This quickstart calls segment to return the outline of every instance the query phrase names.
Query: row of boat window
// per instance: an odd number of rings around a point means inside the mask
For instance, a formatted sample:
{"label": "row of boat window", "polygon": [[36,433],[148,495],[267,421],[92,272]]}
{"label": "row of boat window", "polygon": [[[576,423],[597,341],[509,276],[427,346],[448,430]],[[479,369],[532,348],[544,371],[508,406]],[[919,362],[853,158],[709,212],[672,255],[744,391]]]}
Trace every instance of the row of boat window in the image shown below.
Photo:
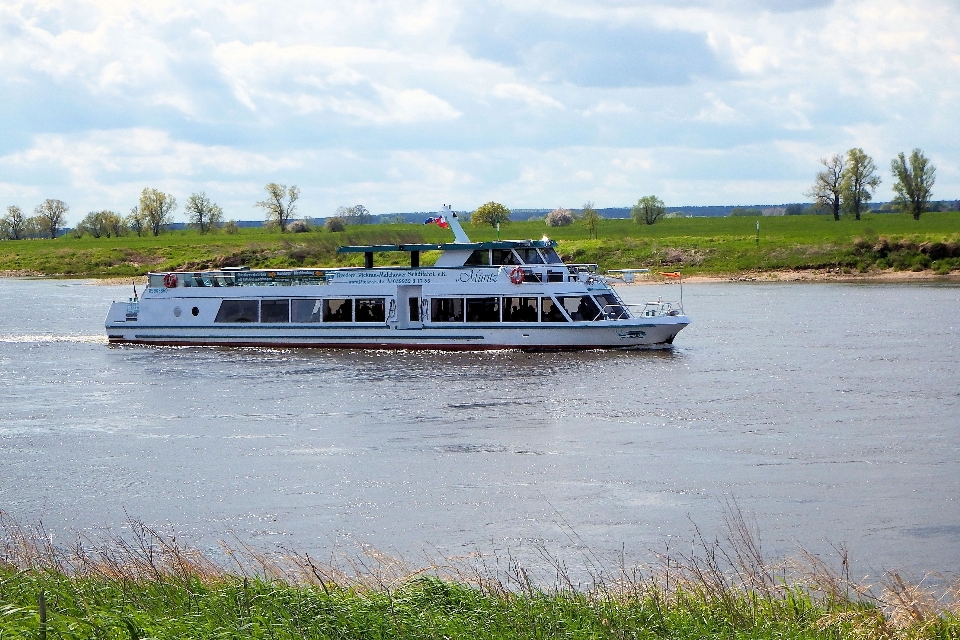
{"label": "row of boat window", "polygon": [[[430,297],[428,305],[421,305],[421,298],[409,298],[408,321],[417,322],[428,319],[435,323],[472,322],[550,322],[589,321],[603,318],[621,319],[629,316],[614,294],[603,294],[595,299],[591,296],[523,297]],[[257,299],[223,300],[215,318],[215,323],[309,323],[330,322],[385,323],[387,314],[387,298],[341,298],[295,299]]]}
{"label": "row of boat window", "polygon": [[464,263],[468,266],[477,266],[488,265],[505,266],[531,264],[561,264],[562,262],[556,251],[552,248],[543,248],[539,250],[535,248],[516,248],[512,249],[482,249],[473,251],[471,255]]}

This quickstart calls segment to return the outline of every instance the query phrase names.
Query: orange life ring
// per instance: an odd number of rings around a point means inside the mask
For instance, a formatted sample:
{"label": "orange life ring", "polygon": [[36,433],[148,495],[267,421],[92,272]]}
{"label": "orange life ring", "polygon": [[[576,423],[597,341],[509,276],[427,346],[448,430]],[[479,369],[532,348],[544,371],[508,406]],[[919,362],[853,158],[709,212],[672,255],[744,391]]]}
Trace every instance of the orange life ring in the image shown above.
{"label": "orange life ring", "polygon": [[522,267],[517,266],[510,271],[509,278],[512,283],[516,285],[521,284],[524,280],[525,273]]}
{"label": "orange life ring", "polygon": [[166,273],[163,279],[163,283],[166,288],[176,288],[178,280],[176,274],[172,273]]}

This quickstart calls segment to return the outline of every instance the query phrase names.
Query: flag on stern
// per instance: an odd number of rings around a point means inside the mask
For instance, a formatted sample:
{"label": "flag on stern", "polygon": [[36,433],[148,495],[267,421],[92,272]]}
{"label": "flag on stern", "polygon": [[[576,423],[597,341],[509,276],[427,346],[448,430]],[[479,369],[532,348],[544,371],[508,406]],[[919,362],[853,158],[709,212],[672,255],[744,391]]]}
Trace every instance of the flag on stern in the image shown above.
{"label": "flag on stern", "polygon": [[434,223],[443,228],[448,228],[449,224],[443,216],[439,216],[426,219],[424,223],[425,225]]}

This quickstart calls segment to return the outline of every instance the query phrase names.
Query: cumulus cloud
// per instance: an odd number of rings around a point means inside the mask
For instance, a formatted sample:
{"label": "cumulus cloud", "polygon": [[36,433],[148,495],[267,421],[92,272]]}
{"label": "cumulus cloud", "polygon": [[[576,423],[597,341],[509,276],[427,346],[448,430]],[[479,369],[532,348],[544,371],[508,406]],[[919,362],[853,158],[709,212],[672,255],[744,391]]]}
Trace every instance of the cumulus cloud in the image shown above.
{"label": "cumulus cloud", "polygon": [[820,156],[860,145],[882,165],[898,151],[921,147],[940,165],[935,196],[960,196],[958,124],[960,116],[960,6],[950,0],[474,0],[286,2],[282,6],[257,0],[160,0],[145,4],[95,0],[16,0],[0,5],[0,123],[0,165],[4,172],[0,197],[56,192],[96,209],[102,199],[123,199],[147,182],[184,190],[217,189],[241,206],[271,179],[301,183],[303,206],[325,216],[324,208],[356,200],[376,210],[425,209],[434,201],[502,198],[517,206],[577,205],[582,198],[611,206],[657,190],[670,204],[755,203],[760,193],[775,203],[800,199]]}

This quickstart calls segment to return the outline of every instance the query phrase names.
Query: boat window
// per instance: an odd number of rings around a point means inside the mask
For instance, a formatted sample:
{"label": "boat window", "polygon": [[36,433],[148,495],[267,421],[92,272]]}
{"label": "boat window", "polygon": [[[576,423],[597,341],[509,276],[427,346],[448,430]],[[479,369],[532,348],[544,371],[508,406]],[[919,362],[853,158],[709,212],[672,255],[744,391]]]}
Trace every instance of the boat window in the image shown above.
{"label": "boat window", "polygon": [[552,298],[544,297],[541,304],[542,322],[566,322],[568,321],[566,317],[563,313],[560,307]]}
{"label": "boat window", "polygon": [[544,248],[540,250],[543,256],[545,263],[550,264],[561,264],[562,261],[554,248]]}
{"label": "boat window", "polygon": [[302,323],[314,323],[322,321],[322,315],[323,301],[319,299],[293,299],[291,302],[291,318],[293,322]]}
{"label": "boat window", "polygon": [[505,297],[503,307],[503,322],[538,322],[538,298],[534,297]]}
{"label": "boat window", "polygon": [[520,264],[512,250],[506,249],[496,249],[492,251],[492,265],[515,265]]}
{"label": "boat window", "polygon": [[420,297],[412,297],[408,299],[409,311],[409,322],[421,322],[420,311]]}
{"label": "boat window", "polygon": [[468,298],[466,301],[466,318],[467,322],[500,322],[500,299],[496,297],[490,297],[488,298]]}
{"label": "boat window", "polygon": [[473,266],[480,265],[491,265],[489,250],[475,250],[464,264]]}
{"label": "boat window", "polygon": [[543,264],[543,259],[536,248],[518,248],[516,251],[525,264]]}
{"label": "boat window", "polygon": [[215,323],[241,323],[258,322],[259,318],[259,305],[258,300],[223,300],[215,318]]}
{"label": "boat window", "polygon": [[601,316],[600,310],[594,300],[589,296],[573,296],[571,297],[561,297],[557,299],[563,306],[567,312],[574,321],[592,321]]}
{"label": "boat window", "polygon": [[547,282],[564,282],[564,273],[559,271],[548,270],[547,275]]}
{"label": "boat window", "polygon": [[337,299],[332,298],[323,300],[323,322],[352,322],[352,299]]}
{"label": "boat window", "polygon": [[463,312],[463,298],[433,298],[431,301],[431,322],[462,322],[464,317]]}
{"label": "boat window", "polygon": [[609,319],[615,319],[617,320],[629,318],[629,314],[615,294],[611,293],[597,295],[597,301],[604,305],[603,310],[604,315]]}
{"label": "boat window", "polygon": [[260,321],[263,323],[284,323],[289,322],[290,318],[289,307],[289,299],[266,299],[261,300]]}
{"label": "boat window", "polygon": [[360,298],[355,300],[356,315],[355,322],[386,322],[385,307],[385,298]]}

